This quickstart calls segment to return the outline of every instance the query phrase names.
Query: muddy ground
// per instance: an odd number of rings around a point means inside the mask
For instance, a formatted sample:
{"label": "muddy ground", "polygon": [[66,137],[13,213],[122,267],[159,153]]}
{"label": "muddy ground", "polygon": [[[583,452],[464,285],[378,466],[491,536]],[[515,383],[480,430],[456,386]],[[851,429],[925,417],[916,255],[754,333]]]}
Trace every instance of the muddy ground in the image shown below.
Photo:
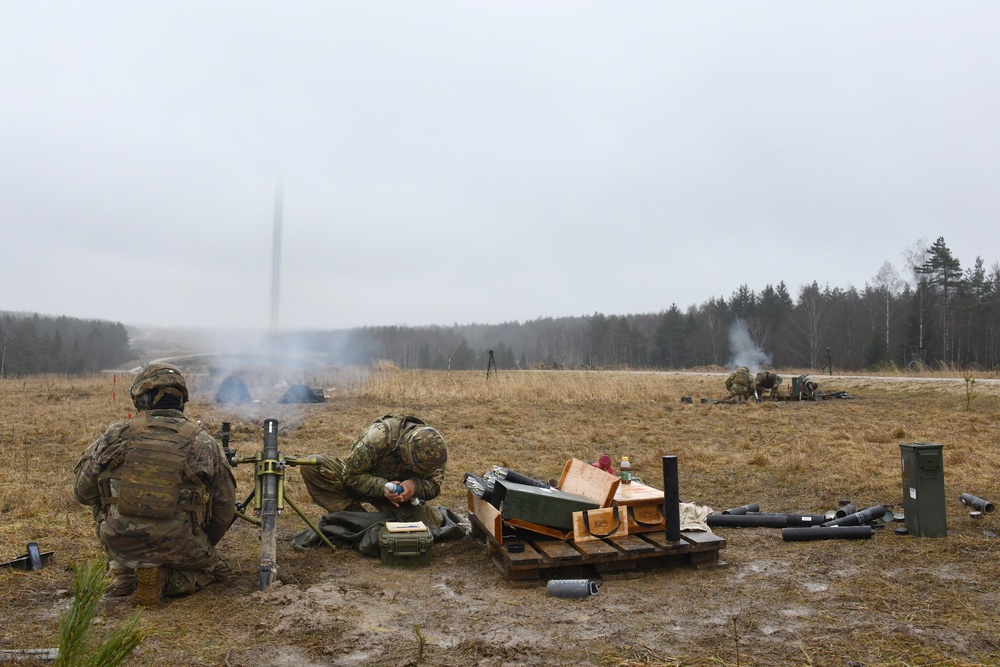
{"label": "muddy ground", "polygon": [[[861,505],[901,502],[899,442],[945,442],[948,536],[940,539],[896,535],[893,523],[878,528],[870,540],[783,542],[779,531],[762,528],[715,528],[727,543],[717,567],[695,568],[683,563],[651,569],[636,578],[605,576],[597,594],[580,600],[549,597],[544,582],[515,588],[473,537],[433,545],[429,567],[392,568],[352,550],[293,550],[288,541],[304,524],[289,510],[280,518],[279,581],[264,592],[257,590],[257,535],[252,525],[238,521],[221,545],[235,568],[231,581],[143,613],[149,636],[129,665],[313,666],[433,665],[462,667],[696,665],[1000,665],[1000,553],[997,514],[974,517],[955,500],[961,491],[998,497],[996,443],[1000,398],[996,384],[980,383],[974,401],[966,400],[961,383],[914,382],[890,391],[870,379],[827,381],[827,387],[849,391],[858,398],[818,403],[727,406],[699,403],[697,396],[710,396],[719,380],[677,377],[663,405],[547,403],[426,396],[410,403],[432,423],[447,424],[446,436],[454,443],[449,484],[440,504],[466,517],[462,472],[483,472],[488,463],[522,464],[528,474],[557,477],[565,460],[600,452],[623,433],[647,481],[659,454],[679,454],[682,500],[721,509],[758,501],[764,511],[823,512],[845,497]],[[66,474],[81,449],[111,421],[87,415],[60,427],[67,444],[52,452],[50,505],[26,518],[13,495],[2,496],[5,550],[21,549],[34,520],[60,536],[55,545],[42,533],[40,543],[57,551],[51,565],[38,573],[0,572],[0,650],[55,646],[57,619],[69,604],[73,561],[99,553],[84,509],[66,501]],[[325,443],[347,441],[372,415],[397,407],[378,397],[360,396],[310,408],[296,416],[271,412],[289,426],[287,449],[305,454]],[[13,418],[5,421],[7,467],[16,471],[32,463],[12,444]],[[113,627],[133,609],[109,599],[101,607],[101,627]],[[7,396],[45,402],[51,387],[7,386]],[[289,477],[289,492],[314,519],[318,514],[298,480]],[[208,424],[233,417],[207,405],[198,414]],[[247,470],[237,469],[240,490],[250,482]],[[239,426],[250,434],[259,424],[249,417]],[[35,417],[36,439],[48,427]],[[682,395],[696,396],[693,405],[679,402]]]}

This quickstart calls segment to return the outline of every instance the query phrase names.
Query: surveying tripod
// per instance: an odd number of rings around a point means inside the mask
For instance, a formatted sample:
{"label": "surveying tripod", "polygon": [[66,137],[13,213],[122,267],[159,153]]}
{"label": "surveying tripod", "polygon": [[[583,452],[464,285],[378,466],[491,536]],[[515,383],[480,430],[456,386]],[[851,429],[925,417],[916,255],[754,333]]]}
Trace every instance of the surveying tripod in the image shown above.
{"label": "surveying tripod", "polygon": [[495,374],[497,373],[497,369],[494,356],[494,351],[490,348],[489,352],[487,368],[487,382],[490,376],[491,370]]}
{"label": "surveying tripod", "polygon": [[[255,488],[243,502],[236,505],[236,516],[260,527],[261,557],[259,568],[260,590],[265,590],[274,579],[277,572],[277,546],[276,521],[286,502],[315,533],[332,549],[337,549],[327,538],[284,492],[284,472],[288,466],[305,465],[319,465],[319,457],[288,457],[279,451],[277,443],[278,420],[268,419],[264,421],[264,444],[262,450],[247,456],[237,456],[236,451],[229,447],[231,428],[229,421],[222,424],[222,446],[230,465],[234,467],[241,463],[254,463]],[[249,515],[246,510],[252,500],[254,516]]]}

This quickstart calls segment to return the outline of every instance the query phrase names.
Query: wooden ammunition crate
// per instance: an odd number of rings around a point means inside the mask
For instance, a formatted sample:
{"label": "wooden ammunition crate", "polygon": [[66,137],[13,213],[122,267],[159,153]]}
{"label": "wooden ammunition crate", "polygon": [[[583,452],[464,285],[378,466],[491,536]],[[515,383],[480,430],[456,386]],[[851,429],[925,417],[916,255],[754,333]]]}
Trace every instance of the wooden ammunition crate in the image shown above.
{"label": "wooden ammunition crate", "polygon": [[718,556],[726,544],[726,540],[710,532],[681,531],[681,541],[667,542],[665,531],[651,532],[578,542],[566,536],[556,537],[517,527],[505,522],[496,508],[469,492],[468,497],[469,516],[473,536],[513,586],[534,586],[553,578],[599,577],[605,579],[641,576],[651,568],[675,565],[686,565],[700,568],[724,565]]}
{"label": "wooden ammunition crate", "polygon": [[634,482],[618,486],[614,496],[614,503],[624,510],[623,514],[628,516],[628,534],[633,534],[653,532],[663,532],[666,528],[666,522],[663,514],[664,492],[641,483]]}

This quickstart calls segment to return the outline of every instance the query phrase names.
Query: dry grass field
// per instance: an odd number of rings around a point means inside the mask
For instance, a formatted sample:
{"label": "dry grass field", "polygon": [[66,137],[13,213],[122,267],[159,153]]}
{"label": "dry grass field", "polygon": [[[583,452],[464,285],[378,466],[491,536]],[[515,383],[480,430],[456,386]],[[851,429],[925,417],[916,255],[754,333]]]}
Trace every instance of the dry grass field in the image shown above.
{"label": "dry grass field", "polygon": [[[466,515],[465,471],[482,474],[496,463],[542,479],[557,477],[568,459],[630,455],[637,474],[660,487],[660,456],[678,456],[681,500],[720,510],[756,501],[763,511],[823,513],[847,498],[860,508],[884,502],[902,510],[900,443],[942,443],[949,533],[945,538],[900,537],[889,524],[868,540],[784,542],[776,529],[715,528],[727,541],[722,568],[664,567],[639,578],[606,581],[597,595],[580,601],[548,597],[544,586],[514,589],[473,538],[434,545],[429,568],[390,568],[354,551],[292,550],[287,540],[305,526],[291,510],[279,517],[279,582],[264,593],[257,591],[258,538],[252,525],[238,521],[220,546],[235,568],[232,580],[143,613],[148,638],[127,664],[164,666],[413,665],[477,667],[547,665],[626,667],[641,665],[1000,665],[1000,513],[973,518],[957,497],[964,492],[1000,501],[1000,386],[995,375],[932,373],[886,377],[813,376],[822,391],[846,391],[853,399],[725,405],[699,402],[723,396],[723,373],[555,372],[456,373],[400,371],[389,366],[372,371],[344,369],[313,373],[305,382],[329,389],[329,402],[311,405],[278,405],[277,371],[244,375],[255,402],[236,408],[212,404],[218,379],[191,369],[193,396],[188,412],[214,434],[223,421],[233,422],[233,444],[241,455],[261,448],[263,418],[278,419],[282,453],[344,452],[363,427],[380,414],[403,412],[418,415],[441,430],[450,446],[449,472],[439,504]],[[100,555],[89,510],[71,499],[71,475],[78,456],[110,423],[128,417],[130,375],[83,378],[39,377],[0,380],[0,561],[23,554],[30,540],[55,554],[47,567],[34,573],[0,568],[0,650],[56,647],[58,616],[71,603],[72,563]],[[99,629],[110,629],[134,611],[129,604],[110,599],[102,603]],[[318,514],[294,469],[287,477],[287,494],[315,518]],[[245,464],[235,469],[241,498],[252,488],[252,471]]]}

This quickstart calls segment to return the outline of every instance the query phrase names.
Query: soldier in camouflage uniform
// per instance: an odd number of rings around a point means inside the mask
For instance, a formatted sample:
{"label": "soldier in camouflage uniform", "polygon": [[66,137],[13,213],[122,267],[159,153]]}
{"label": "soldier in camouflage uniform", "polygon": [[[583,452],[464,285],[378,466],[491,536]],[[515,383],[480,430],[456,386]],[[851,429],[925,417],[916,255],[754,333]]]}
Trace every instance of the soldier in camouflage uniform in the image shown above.
{"label": "soldier in camouflage uniform", "polygon": [[[378,418],[362,432],[345,460],[327,455],[318,455],[320,466],[300,466],[299,470],[312,499],[328,512],[363,510],[361,502],[369,503],[379,511],[392,513],[404,521],[424,521],[429,527],[440,527],[443,519],[438,512],[424,502],[417,504],[412,500],[427,501],[439,496],[447,457],[447,448],[439,432],[415,416],[388,415]],[[400,485],[403,490],[398,494],[385,488],[388,481]]]}
{"label": "soldier in camouflage uniform", "polygon": [[756,374],[755,385],[756,390],[762,394],[766,389],[771,399],[776,399],[782,380],[781,376],[771,371],[763,371]]}
{"label": "soldier in camouflage uniform", "polygon": [[743,402],[749,399],[754,393],[754,381],[750,373],[749,367],[742,366],[729,375],[725,382],[726,389],[729,393],[723,402]]}
{"label": "soldier in camouflage uniform", "polygon": [[224,579],[231,568],[218,554],[216,547],[235,517],[235,479],[219,443],[182,412],[189,397],[184,377],[176,367],[156,362],[139,371],[130,393],[139,413],[132,419],[114,424],[84,452],[75,469],[73,493],[77,502],[92,506],[99,540],[111,559],[109,567],[115,576],[111,595],[133,595],[134,603],[150,606],[157,604],[161,595],[174,596],[195,592],[207,585]]}

